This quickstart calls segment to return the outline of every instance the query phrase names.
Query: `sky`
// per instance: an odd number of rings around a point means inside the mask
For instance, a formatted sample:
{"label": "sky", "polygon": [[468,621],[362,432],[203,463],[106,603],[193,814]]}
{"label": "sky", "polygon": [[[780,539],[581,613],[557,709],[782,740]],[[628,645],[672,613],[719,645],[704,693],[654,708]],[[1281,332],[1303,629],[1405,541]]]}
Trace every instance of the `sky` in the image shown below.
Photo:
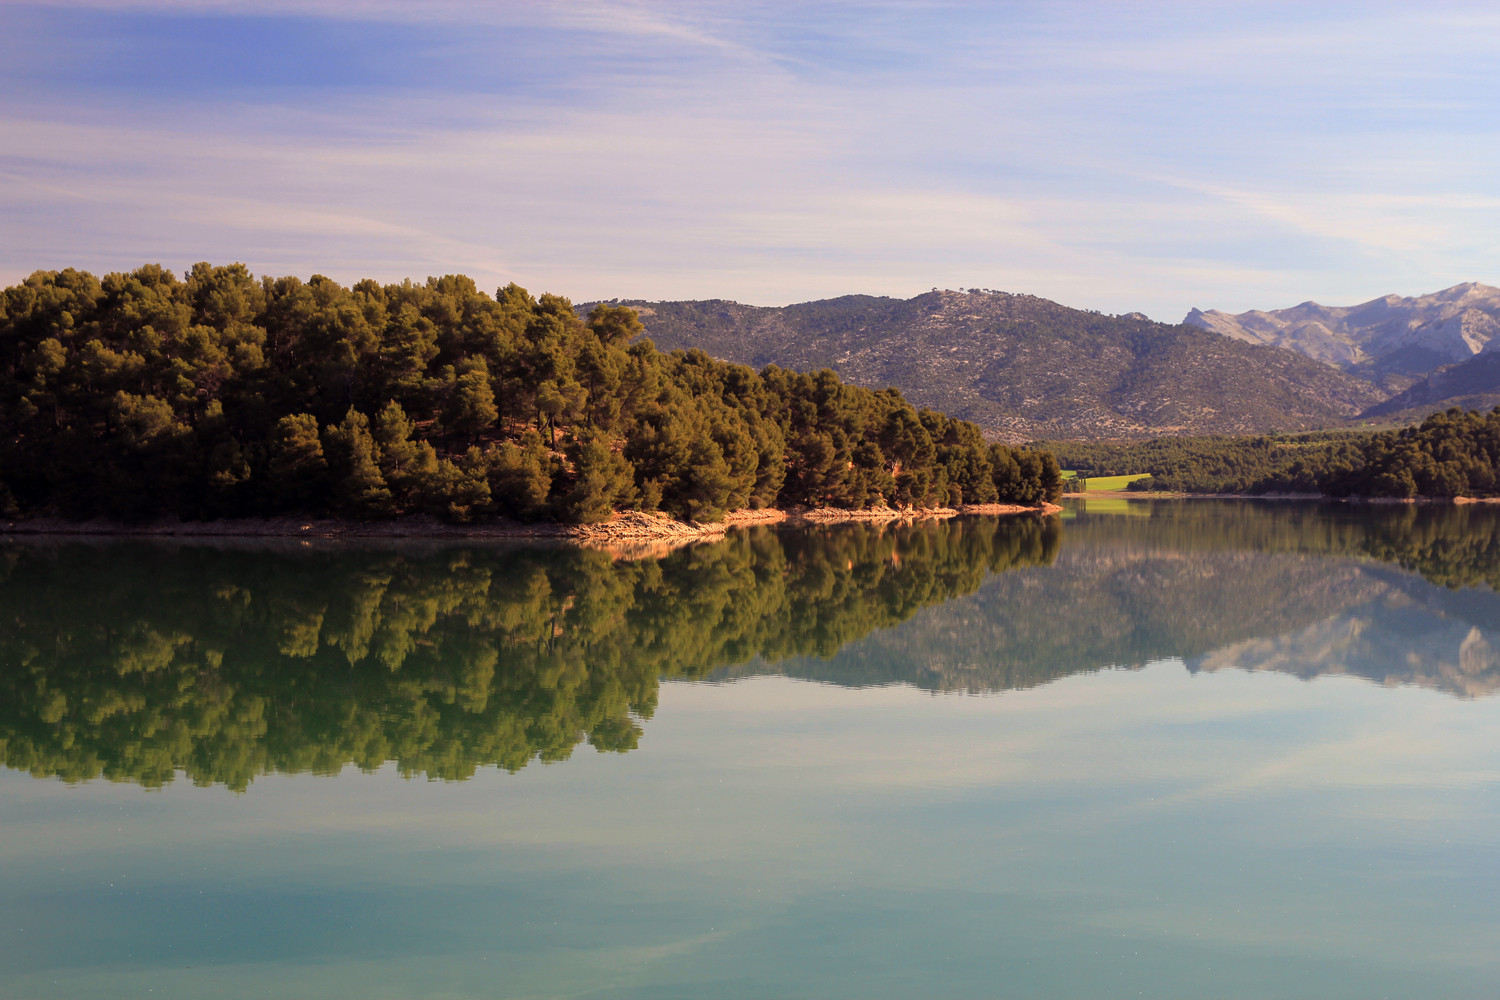
{"label": "sky", "polygon": [[1154,2],[689,2],[685,0],[302,0],[61,0],[0,4],[0,284],[42,269],[127,270],[150,261],[181,271],[197,261],[247,263],[256,273],[394,280],[460,272],[489,290],[511,281],[578,300],[726,298],[768,306],[852,293],[910,296],[938,286],[1033,293],[1073,306],[1177,321],[1193,306],[1234,311],[1421,294],[1466,281],[1500,282],[1500,10],[1494,4]]}

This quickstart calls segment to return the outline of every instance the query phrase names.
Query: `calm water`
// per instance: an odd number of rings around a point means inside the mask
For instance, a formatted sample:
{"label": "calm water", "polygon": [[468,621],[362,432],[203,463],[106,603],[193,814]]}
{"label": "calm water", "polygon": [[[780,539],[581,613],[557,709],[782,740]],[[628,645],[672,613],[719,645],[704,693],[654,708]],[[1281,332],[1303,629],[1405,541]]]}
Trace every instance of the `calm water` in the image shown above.
{"label": "calm water", "polygon": [[561,548],[32,541],[0,548],[0,997],[38,997],[924,997],[1487,998],[1500,991],[1500,512],[1116,501],[1075,506],[1064,518],[736,533],[727,542],[632,558]]}

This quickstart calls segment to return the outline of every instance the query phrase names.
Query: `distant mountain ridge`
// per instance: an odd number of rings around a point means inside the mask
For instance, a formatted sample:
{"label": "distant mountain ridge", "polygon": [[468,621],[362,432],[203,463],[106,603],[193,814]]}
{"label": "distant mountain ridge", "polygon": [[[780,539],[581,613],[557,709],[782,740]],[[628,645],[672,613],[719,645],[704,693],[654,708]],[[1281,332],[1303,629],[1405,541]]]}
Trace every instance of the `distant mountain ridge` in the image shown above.
{"label": "distant mountain ridge", "polygon": [[1500,350],[1500,288],[1469,282],[1416,298],[1389,295],[1350,307],[1329,307],[1310,301],[1289,308],[1267,311],[1253,310],[1233,315],[1217,310],[1192,309],[1183,322],[1250,343],[1286,348],[1397,390],[1443,366],[1465,362],[1482,352]]}
{"label": "distant mountain ridge", "polygon": [[1431,412],[1456,406],[1464,409],[1487,410],[1500,405],[1500,351],[1492,347],[1462,363],[1441,368],[1397,395],[1367,411],[1363,416],[1399,419],[1420,419]]}
{"label": "distant mountain ridge", "polygon": [[1138,438],[1178,433],[1233,434],[1336,426],[1384,400],[1387,395],[1365,380],[1281,347],[1256,345],[1193,325],[1156,323],[1137,313],[1117,317],[1071,308],[1035,296],[988,292],[935,291],[907,299],[855,295],[782,307],[758,307],[722,300],[675,302],[625,301],[640,312],[648,336],[662,349],[699,348],[717,357],[761,367],[769,363],[800,370],[829,367],[848,380],[871,387],[896,386],[911,400],[967,419],[1004,438]]}

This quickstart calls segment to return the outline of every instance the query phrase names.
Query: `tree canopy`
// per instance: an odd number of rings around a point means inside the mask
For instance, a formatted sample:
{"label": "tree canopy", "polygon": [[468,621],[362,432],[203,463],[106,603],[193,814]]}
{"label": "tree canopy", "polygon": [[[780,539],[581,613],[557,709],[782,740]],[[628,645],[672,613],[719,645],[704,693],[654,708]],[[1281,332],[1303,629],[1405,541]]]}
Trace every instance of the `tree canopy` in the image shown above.
{"label": "tree canopy", "polygon": [[682,518],[716,521],[732,508],[805,505],[853,508],[994,502],[1040,503],[1061,491],[1051,455],[986,443],[975,425],[910,405],[895,389],[873,391],[843,383],[830,371],[797,373],[770,366],[758,372],[693,350],[661,353],[645,338],[635,311],[602,303],[583,317],[560,295],[533,296],[512,283],[490,296],[461,274],[385,285],[367,279],[347,288],[324,276],[255,279],[244,266],[195,265],[183,279],[156,265],[98,278],[77,269],[37,272],[0,296],[0,513],[191,519],[289,514],[376,518],[423,512],[458,521],[496,517],[597,522],[616,509],[661,510]]}
{"label": "tree canopy", "polygon": [[1360,495],[1407,498],[1416,496],[1437,497],[1500,497],[1500,406],[1485,414],[1455,408],[1429,417],[1420,426],[1373,436],[1363,450],[1362,462],[1353,468],[1337,470],[1324,479],[1323,490],[1335,496]]}

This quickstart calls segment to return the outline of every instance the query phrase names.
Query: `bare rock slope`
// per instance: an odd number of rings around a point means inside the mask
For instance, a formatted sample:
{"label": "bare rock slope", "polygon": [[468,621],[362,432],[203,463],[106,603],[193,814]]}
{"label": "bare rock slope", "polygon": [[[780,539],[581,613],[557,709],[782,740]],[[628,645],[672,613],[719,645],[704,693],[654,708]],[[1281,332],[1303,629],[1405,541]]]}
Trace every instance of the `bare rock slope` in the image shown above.
{"label": "bare rock slope", "polygon": [[1456,407],[1483,411],[1500,405],[1500,350],[1490,349],[1462,363],[1441,368],[1392,398],[1366,411],[1366,417],[1396,420],[1418,420],[1435,411]]}
{"label": "bare rock slope", "polygon": [[1268,311],[1254,310],[1234,315],[1215,310],[1192,309],[1183,322],[1247,342],[1290,349],[1348,372],[1359,374],[1398,390],[1441,367],[1466,361],[1484,351],[1500,350],[1500,289],[1471,281],[1421,297],[1387,296],[1349,307],[1328,307],[1309,301],[1290,308]]}
{"label": "bare rock slope", "polygon": [[639,309],[648,334],[662,349],[693,348],[758,368],[770,363],[798,370],[830,367],[847,380],[875,388],[894,385],[913,401],[969,419],[1010,441],[1037,438],[1139,438],[1178,433],[1251,433],[1336,426],[1386,397],[1370,383],[1290,350],[1252,344],[1191,325],[1156,323],[1139,314],[1116,317],[1070,308],[1033,296],[996,293],[936,291],[907,300],[855,295],[770,309],[722,300],[626,303]]}

